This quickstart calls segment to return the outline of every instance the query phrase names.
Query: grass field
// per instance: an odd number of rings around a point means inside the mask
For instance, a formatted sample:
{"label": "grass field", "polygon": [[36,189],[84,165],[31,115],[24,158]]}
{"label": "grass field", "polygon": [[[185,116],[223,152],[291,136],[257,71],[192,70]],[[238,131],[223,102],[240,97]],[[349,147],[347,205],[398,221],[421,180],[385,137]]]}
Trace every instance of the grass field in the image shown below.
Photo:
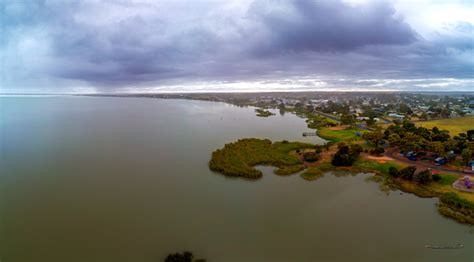
{"label": "grass field", "polygon": [[468,116],[470,117],[465,117],[445,119],[429,121],[417,122],[415,124],[420,127],[430,128],[437,127],[440,129],[444,129],[449,131],[451,135],[456,135],[460,133],[466,132],[468,130],[474,129],[474,116]]}

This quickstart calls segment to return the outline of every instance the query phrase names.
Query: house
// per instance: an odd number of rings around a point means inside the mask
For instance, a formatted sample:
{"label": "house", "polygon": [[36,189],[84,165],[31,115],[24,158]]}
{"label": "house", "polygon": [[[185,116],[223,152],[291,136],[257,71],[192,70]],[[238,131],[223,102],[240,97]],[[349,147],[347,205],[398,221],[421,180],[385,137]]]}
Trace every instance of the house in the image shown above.
{"label": "house", "polygon": [[394,113],[389,113],[388,116],[391,117],[399,119],[401,119],[405,118],[405,116]]}
{"label": "house", "polygon": [[368,120],[371,118],[367,117],[362,117],[358,116],[360,117],[356,117],[357,120],[362,121]]}
{"label": "house", "polygon": [[474,109],[469,108],[465,108],[461,110],[463,113],[470,115],[474,115]]}

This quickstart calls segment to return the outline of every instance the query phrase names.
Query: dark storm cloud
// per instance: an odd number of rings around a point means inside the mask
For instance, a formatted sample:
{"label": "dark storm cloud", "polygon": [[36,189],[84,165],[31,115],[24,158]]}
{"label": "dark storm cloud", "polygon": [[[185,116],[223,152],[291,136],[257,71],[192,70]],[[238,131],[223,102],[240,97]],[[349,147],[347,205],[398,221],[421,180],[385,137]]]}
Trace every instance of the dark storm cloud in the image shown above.
{"label": "dark storm cloud", "polygon": [[408,44],[416,40],[416,34],[409,25],[394,16],[395,12],[394,8],[385,2],[379,2],[365,7],[353,6],[337,1],[322,1],[318,2],[299,0],[293,1],[279,1],[281,11],[275,10],[275,6],[255,2],[251,11],[256,20],[260,20],[268,29],[270,37],[264,41],[263,47],[259,49],[262,53],[292,51],[292,52],[311,51],[319,52],[324,51],[347,51],[368,45],[401,45]]}
{"label": "dark storm cloud", "polygon": [[2,6],[2,37],[0,41],[0,52],[6,74],[2,77],[2,87],[49,85],[57,80],[66,85],[84,85],[114,91],[126,87],[140,88],[196,81],[274,81],[283,83],[282,79],[315,75],[329,76],[326,83],[341,84],[333,77],[340,76],[350,79],[355,84],[359,78],[472,77],[473,25],[469,23],[458,23],[428,39],[421,37],[396,11],[390,2],[377,2],[359,5],[336,1],[282,0],[245,2],[239,1],[194,1],[185,3],[138,0],[120,1],[34,1],[10,0]]}

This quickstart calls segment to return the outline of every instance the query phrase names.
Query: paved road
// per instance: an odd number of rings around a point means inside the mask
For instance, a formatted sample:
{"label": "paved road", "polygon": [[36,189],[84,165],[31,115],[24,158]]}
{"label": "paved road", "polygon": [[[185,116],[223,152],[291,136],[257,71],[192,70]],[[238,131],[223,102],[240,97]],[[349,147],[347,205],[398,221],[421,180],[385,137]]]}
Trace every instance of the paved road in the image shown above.
{"label": "paved road", "polygon": [[[336,121],[338,122],[342,121],[340,119],[333,115],[329,114],[319,111],[315,110],[314,113],[318,114],[325,117]],[[366,126],[362,124],[357,124],[357,127],[361,129],[370,131],[372,129],[370,129]]]}
{"label": "paved road", "polygon": [[400,155],[399,151],[391,149],[388,150],[386,150],[385,154],[386,156],[408,164],[416,166],[419,168],[427,168],[434,169],[442,171],[454,173],[463,175],[470,174],[470,172],[467,172],[449,168],[441,166],[437,166],[437,165],[420,161],[412,161],[408,160],[405,156]]}
{"label": "paved road", "polygon": [[336,121],[338,122],[342,121],[340,119],[333,115],[329,114],[316,110],[314,110],[314,113],[316,113],[325,117]]}

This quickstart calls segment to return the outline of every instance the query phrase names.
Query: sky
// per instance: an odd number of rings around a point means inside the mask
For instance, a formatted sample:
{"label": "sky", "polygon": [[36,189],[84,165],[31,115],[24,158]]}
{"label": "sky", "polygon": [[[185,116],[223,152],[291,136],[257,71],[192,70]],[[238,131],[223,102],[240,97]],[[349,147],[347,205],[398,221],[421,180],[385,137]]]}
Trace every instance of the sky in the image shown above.
{"label": "sky", "polygon": [[145,93],[170,92],[325,91],[474,91],[474,0],[405,0],[384,1],[354,0],[350,1],[272,0],[179,1],[127,0],[1,0],[0,8],[0,93]]}

